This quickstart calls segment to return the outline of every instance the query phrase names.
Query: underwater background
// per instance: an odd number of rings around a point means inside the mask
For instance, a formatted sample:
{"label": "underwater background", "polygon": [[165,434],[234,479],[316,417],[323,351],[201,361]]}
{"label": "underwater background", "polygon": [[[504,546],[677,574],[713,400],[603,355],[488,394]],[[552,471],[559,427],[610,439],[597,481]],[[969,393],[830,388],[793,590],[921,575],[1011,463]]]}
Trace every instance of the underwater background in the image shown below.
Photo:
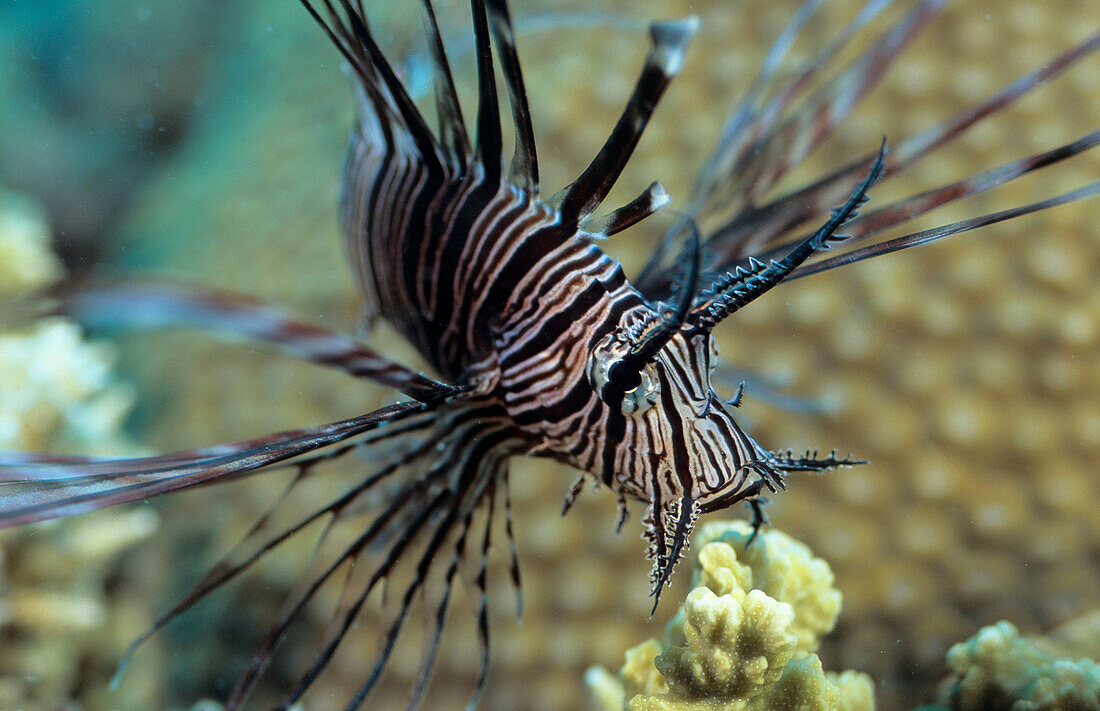
{"label": "underwater background", "polygon": [[[795,477],[767,509],[772,521],[830,563],[845,605],[820,654],[830,668],[863,670],[875,680],[879,709],[909,708],[932,700],[950,645],[1003,618],[1027,634],[1040,634],[1100,607],[1100,207],[1095,198],[785,286],[718,329],[723,358],[786,393],[824,405],[825,413],[769,406],[750,381],[743,409],[748,430],[768,448],[838,448],[872,464],[820,477]],[[358,306],[339,240],[336,216],[339,168],[353,112],[351,91],[336,52],[295,1],[0,2],[0,189],[24,196],[0,202],[3,213],[44,226],[68,270],[155,271],[262,296],[322,323],[354,329]],[[167,709],[225,697],[311,550],[305,540],[205,602],[145,645],[114,692],[106,687],[127,645],[194,583],[281,491],[285,473],[0,535],[0,709]],[[574,178],[595,154],[622,108],[647,47],[644,20],[695,13],[702,23],[681,76],[673,83],[609,204],[622,203],[657,178],[681,201],[728,113],[797,1],[727,0],[603,2],[515,2],[514,7],[547,194]],[[586,709],[583,672],[592,663],[618,669],[624,649],[661,630],[690,585],[686,565],[652,621],[638,515],[616,537],[614,496],[586,494],[563,520],[560,502],[575,474],[544,462],[516,461],[511,478],[525,592],[524,622],[516,626],[504,557],[495,566],[492,669],[482,709]],[[393,400],[393,394],[251,348],[225,345],[188,332],[113,338],[97,352],[107,402],[83,416],[112,426],[86,429],[96,436],[49,436],[0,447],[142,452],[187,448],[360,414]],[[1097,29],[1095,1],[959,0],[945,8],[850,119],[779,191],[876,147],[882,135],[896,142],[967,108]],[[883,203],[1074,139],[1100,125],[1100,58],[1092,57],[873,192]],[[925,218],[915,229],[1037,200],[1100,177],[1100,156],[1089,153]],[[458,596],[425,709],[462,707],[477,674],[476,630],[465,595]],[[377,643],[353,638],[304,705],[308,711],[340,707],[361,682]],[[373,28],[392,58],[422,56],[418,2],[368,4]],[[422,650],[413,629],[372,702],[379,708],[403,708]],[[468,18],[462,3],[439,3],[463,97],[473,96]],[[826,3],[795,48],[789,68],[820,50],[861,5],[838,0]],[[264,709],[302,666],[291,637],[254,694],[254,707]],[[607,247],[637,273],[654,237],[639,227]],[[410,347],[382,328],[370,342],[400,362],[420,364]],[[855,43],[849,58],[910,7],[897,1]],[[327,620],[320,604],[299,635],[321,634]],[[0,370],[0,390],[24,386],[11,367]],[[411,62],[409,81],[426,87],[421,63]],[[369,471],[370,462],[347,460],[344,469]]]}

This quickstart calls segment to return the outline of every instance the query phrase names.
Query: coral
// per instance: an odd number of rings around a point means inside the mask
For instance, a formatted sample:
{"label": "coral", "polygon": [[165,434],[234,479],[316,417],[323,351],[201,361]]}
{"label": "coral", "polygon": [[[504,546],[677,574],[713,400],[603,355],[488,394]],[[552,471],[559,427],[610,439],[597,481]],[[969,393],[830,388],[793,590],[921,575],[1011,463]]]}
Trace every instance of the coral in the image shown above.
{"label": "coral", "polygon": [[1094,659],[1100,659],[1100,608],[1092,612],[1074,619],[1062,625],[1053,631],[1036,641],[1042,648],[1054,655],[1066,657],[1086,657]]}
{"label": "coral", "polygon": [[[4,531],[0,537],[0,708],[57,708],[83,683],[82,668],[90,663],[98,670],[104,669],[94,656],[106,647],[117,653],[148,621],[148,611],[138,602],[121,597],[108,599],[103,586],[123,550],[152,536],[158,527],[158,515],[147,507],[115,512],[102,512],[63,523],[50,521],[25,530]],[[118,382],[113,373],[114,348],[106,344],[85,342],[76,325],[57,318],[17,331],[0,333],[0,450],[62,451],[102,454],[133,454],[139,451],[121,432],[121,422],[134,401],[130,388]],[[38,287],[59,275],[60,265],[48,249],[48,230],[39,212],[26,202],[0,194],[0,263],[3,297]],[[135,687],[135,708],[147,708],[140,690]]]}
{"label": "coral", "polygon": [[628,651],[618,678],[598,667],[589,671],[585,680],[596,702],[606,711],[662,711],[845,710],[874,709],[873,687],[868,676],[854,672],[825,673],[815,652],[821,636],[831,630],[840,611],[841,597],[827,563],[814,557],[806,546],[775,529],[762,532],[752,546],[747,546],[752,527],[742,522],[708,524],[697,535],[694,544],[699,547],[692,590],[675,618],[669,623],[663,643],[651,639]]}
{"label": "coral", "polygon": [[0,298],[8,298],[52,282],[61,276],[62,268],[60,262],[50,250],[49,243],[50,236],[43,216],[31,201],[14,194],[0,190]]}
{"label": "coral", "polygon": [[120,454],[134,449],[117,436],[123,419],[127,415],[134,401],[132,389],[115,381],[112,365],[115,356],[111,346],[101,343],[89,343],[83,339],[79,327],[69,322],[54,319],[38,322],[26,332],[0,334],[0,448],[30,451],[79,451],[97,454]]}
{"label": "coral", "polygon": [[[1063,656],[1049,648],[1059,646],[1057,641],[1030,640],[1021,636],[1017,628],[1005,620],[984,628],[969,640],[953,646],[946,657],[956,679],[948,688],[938,706],[923,707],[922,711],[998,711],[1080,711],[1100,709],[1100,663],[1092,659]],[[1100,616],[1095,614],[1072,626],[1087,629],[1093,650],[1100,644],[1096,621]]]}
{"label": "coral", "polygon": [[[134,402],[132,389],[116,381],[112,369],[116,353],[109,344],[85,342],[77,326],[60,318],[37,322],[25,330],[0,333],[0,450],[46,451],[50,449],[99,454],[121,454],[134,449],[119,436],[121,422]],[[0,191],[0,297],[8,300],[58,279],[62,272],[61,264],[49,249],[49,230],[41,213],[29,201]]]}
{"label": "coral", "polygon": [[[742,523],[715,522],[701,527],[695,545],[700,547],[699,560],[693,583],[711,588],[720,596],[736,588],[759,589],[771,597],[791,605],[794,612],[791,628],[797,637],[799,649],[816,652],[820,638],[833,629],[841,608],[842,594],[833,587],[835,578],[826,561],[815,557],[807,546],[786,535],[762,535],[751,546],[747,546],[751,529]],[[707,546],[712,542],[722,542],[725,546]]]}

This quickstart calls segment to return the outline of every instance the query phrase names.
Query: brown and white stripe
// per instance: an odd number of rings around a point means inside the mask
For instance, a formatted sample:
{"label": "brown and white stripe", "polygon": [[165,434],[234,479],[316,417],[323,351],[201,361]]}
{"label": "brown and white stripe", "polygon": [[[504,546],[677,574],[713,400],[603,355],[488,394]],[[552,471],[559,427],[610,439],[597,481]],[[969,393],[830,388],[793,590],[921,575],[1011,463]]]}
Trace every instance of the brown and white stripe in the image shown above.
{"label": "brown and white stripe", "polygon": [[[508,459],[515,455],[548,456],[585,472],[567,496],[567,507],[589,478],[604,482],[617,496],[624,516],[628,498],[644,503],[655,603],[681,557],[697,516],[747,500],[760,524],[759,495],[785,488],[785,474],[859,464],[850,458],[770,451],[743,430],[733,415],[741,397],[728,401],[714,391],[711,331],[729,315],[784,282],[1100,192],[1100,181],[1061,196],[820,258],[820,252],[868,238],[943,205],[1094,148],[1100,133],[858,216],[873,184],[910,166],[1100,47],[1098,33],[968,112],[888,150],[862,156],[797,190],[771,198],[772,189],[844,120],[946,0],[922,0],[849,65],[826,77],[840,51],[890,0],[871,0],[804,71],[785,74],[778,69],[800,31],[809,26],[822,0],[806,0],[771,50],[699,177],[687,213],[668,232],[641,277],[632,283],[597,242],[650,216],[669,200],[659,182],[619,209],[595,216],[629,159],[665,90],[682,65],[697,19],[654,23],[638,81],[606,143],[576,179],[550,199],[542,200],[534,131],[506,0],[471,0],[479,92],[473,140],[466,128],[433,5],[423,0],[440,129],[431,130],[372,37],[360,0],[300,0],[351,67],[360,115],[350,139],[342,192],[344,243],[367,313],[386,319],[418,349],[436,373],[434,377],[388,360],[357,339],[303,322],[249,297],[162,282],[107,282],[56,294],[53,309],[92,326],[142,328],[184,326],[259,342],[300,360],[324,365],[395,390],[413,399],[351,419],[177,454],[124,460],[16,453],[0,455],[0,527],[89,511],[284,466],[297,471],[287,491],[234,549],[132,647],[318,519],[327,521],[317,553],[228,700],[227,709],[240,709],[290,628],[324,587],[334,587],[342,603],[280,708],[296,703],[325,669],[370,597],[400,565],[408,568],[394,614],[379,632],[380,651],[347,709],[359,708],[379,680],[418,597],[428,612],[429,639],[412,689],[411,708],[426,691],[461,562],[474,559],[481,671],[474,683],[472,707],[485,684],[488,659],[487,562],[494,525],[502,509],[512,582],[520,586],[508,489]],[[356,451],[380,452],[383,445],[396,449],[336,496],[307,497],[323,465]],[[510,103],[516,145],[506,167],[493,46]],[[281,515],[298,496],[328,502],[297,518]],[[803,93],[823,76],[820,89],[797,105]]]}

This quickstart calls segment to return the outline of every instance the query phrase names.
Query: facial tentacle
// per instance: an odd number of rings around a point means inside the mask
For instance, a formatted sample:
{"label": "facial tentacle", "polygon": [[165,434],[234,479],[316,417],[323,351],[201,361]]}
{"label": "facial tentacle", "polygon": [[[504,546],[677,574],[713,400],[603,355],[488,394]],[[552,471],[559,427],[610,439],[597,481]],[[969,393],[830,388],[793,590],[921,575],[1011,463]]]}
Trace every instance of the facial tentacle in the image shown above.
{"label": "facial tentacle", "polygon": [[879,153],[867,176],[856,186],[847,202],[833,210],[829,220],[811,235],[794,246],[784,258],[766,263],[750,258],[747,267],[737,269],[718,282],[710,291],[711,297],[693,311],[690,318],[691,324],[700,330],[709,331],[727,317],[779,284],[798,267],[817,252],[827,250],[834,244],[849,239],[844,235],[838,235],[837,230],[858,215],[857,209],[868,199],[868,190],[884,175],[887,146],[884,138]]}

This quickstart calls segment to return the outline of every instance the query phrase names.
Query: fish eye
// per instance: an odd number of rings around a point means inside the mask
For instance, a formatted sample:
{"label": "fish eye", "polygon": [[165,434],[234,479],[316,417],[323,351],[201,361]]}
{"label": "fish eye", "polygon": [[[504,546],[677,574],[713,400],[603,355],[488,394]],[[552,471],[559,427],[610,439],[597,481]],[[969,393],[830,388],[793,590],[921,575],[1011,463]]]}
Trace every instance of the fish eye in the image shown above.
{"label": "fish eye", "polygon": [[589,359],[588,376],[591,384],[601,398],[610,405],[620,407],[624,414],[631,415],[646,411],[656,403],[659,393],[659,382],[652,364],[647,364],[640,370],[627,364],[623,358],[627,351],[627,346],[619,341],[612,335],[600,341],[593,349]]}
{"label": "fish eye", "polygon": [[612,363],[608,369],[608,385],[616,389],[620,389],[627,394],[635,392],[642,382],[641,372],[630,368],[626,367],[623,361],[619,360]]}
{"label": "fish eye", "polygon": [[652,365],[647,365],[640,375],[639,380],[639,385],[633,389],[625,393],[622,399],[621,406],[623,413],[630,415],[643,413],[655,405],[659,394],[659,387],[657,378],[652,374]]}

